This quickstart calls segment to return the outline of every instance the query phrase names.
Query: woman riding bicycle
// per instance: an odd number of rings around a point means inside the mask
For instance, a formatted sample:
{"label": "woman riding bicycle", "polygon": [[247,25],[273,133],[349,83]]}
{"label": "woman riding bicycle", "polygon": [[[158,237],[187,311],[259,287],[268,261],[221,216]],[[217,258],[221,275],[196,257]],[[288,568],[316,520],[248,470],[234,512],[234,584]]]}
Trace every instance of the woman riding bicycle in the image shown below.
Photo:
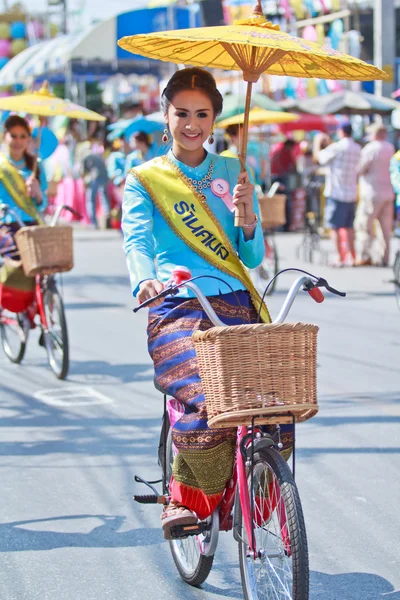
{"label": "woman riding bicycle", "polygon": [[[12,210],[1,219],[4,224],[3,233],[7,232],[12,238],[20,226],[17,220],[17,216],[27,226],[36,224],[41,220],[39,211],[43,211],[47,205],[46,191],[47,185],[45,178],[41,174],[33,156],[29,153],[28,149],[31,142],[31,133],[30,128],[26,120],[16,115],[12,115],[7,118],[4,124],[3,149],[0,153],[0,204],[5,204]],[[25,276],[21,266],[17,263],[8,263],[3,265],[0,271],[0,307],[18,313],[23,312],[32,301],[34,285],[34,278]],[[12,254],[8,253],[8,257],[18,259],[19,255],[15,249]]]}
{"label": "woman riding bicycle", "polygon": [[[25,119],[16,115],[10,115],[4,123],[3,150],[0,154],[0,202],[6,204],[16,212],[22,221],[27,225],[35,225],[39,218],[39,212],[44,210],[48,204],[46,194],[47,184],[44,176],[35,162],[35,158],[28,150],[32,140],[30,127]],[[13,215],[9,213],[5,220],[12,232],[16,231],[18,226]]]}
{"label": "woman riding bicycle", "polygon": [[[196,281],[220,318],[229,325],[256,321],[260,300],[243,264],[253,269],[261,262],[264,254],[263,234],[258,219],[258,203],[247,173],[240,173],[239,160],[210,154],[202,147],[207,138],[212,138],[215,120],[222,110],[222,98],[211,75],[198,67],[178,71],[173,75],[163,92],[161,102],[167,125],[163,142],[172,136],[172,148],[167,155],[152,160],[133,169],[128,176],[124,194],[122,222],[128,266],[134,296],[142,302],[158,294],[170,279],[174,266],[184,264],[196,276],[207,276]],[[148,338],[149,351],[154,363],[156,384],[183,404],[186,411],[173,429],[173,442],[178,451],[173,467],[173,480],[170,486],[171,502],[164,510],[162,517],[164,537],[171,538],[171,528],[179,524],[194,524],[210,515],[219,504],[227,482],[232,474],[236,429],[208,429],[206,407],[191,335],[194,330],[205,330],[212,326],[197,299],[187,290],[182,290],[177,296],[153,303],[149,315]],[[235,228],[232,208],[240,202],[244,205],[244,226]],[[268,310],[263,306],[260,314],[265,322],[269,321]],[[290,446],[290,431],[281,440]],[[228,289],[218,277],[230,284]]]}

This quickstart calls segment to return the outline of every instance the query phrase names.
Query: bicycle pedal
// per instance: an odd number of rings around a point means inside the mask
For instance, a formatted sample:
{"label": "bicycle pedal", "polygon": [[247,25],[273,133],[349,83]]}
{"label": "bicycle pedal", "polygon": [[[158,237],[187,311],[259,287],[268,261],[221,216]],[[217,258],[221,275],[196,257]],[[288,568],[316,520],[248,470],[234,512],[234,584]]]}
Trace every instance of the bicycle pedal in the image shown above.
{"label": "bicycle pedal", "polygon": [[200,522],[193,525],[177,525],[171,528],[171,537],[174,539],[186,538],[186,537],[194,535],[199,535],[203,533],[207,530],[209,526],[206,522]]}
{"label": "bicycle pedal", "polygon": [[133,500],[139,503],[146,504],[163,504],[163,505],[167,504],[167,499],[166,497],[162,495],[157,496],[153,494],[151,495],[134,495],[132,496]]}

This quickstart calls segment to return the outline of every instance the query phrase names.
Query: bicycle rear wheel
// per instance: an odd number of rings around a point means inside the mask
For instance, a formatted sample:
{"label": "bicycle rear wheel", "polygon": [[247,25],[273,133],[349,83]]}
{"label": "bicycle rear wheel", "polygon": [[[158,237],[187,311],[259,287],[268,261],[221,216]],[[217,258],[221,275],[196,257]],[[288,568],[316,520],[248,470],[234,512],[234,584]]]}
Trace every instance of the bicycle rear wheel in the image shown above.
{"label": "bicycle rear wheel", "polygon": [[62,299],[53,281],[49,286],[45,288],[43,295],[44,308],[47,322],[47,332],[44,332],[44,342],[48,357],[48,361],[54,373],[58,379],[66,379],[69,368],[69,351],[68,334],[63,303]]}
{"label": "bicycle rear wheel", "polygon": [[[269,282],[277,273],[279,269],[278,254],[277,248],[273,233],[264,236],[265,255],[262,262],[253,272],[255,285],[260,294],[263,294]],[[271,295],[276,286],[276,278],[271,284],[266,295]]]}
{"label": "bicycle rear wheel", "polygon": [[400,252],[397,252],[396,255],[394,264],[393,269],[394,276],[395,294],[396,300],[398,306],[400,310]]}
{"label": "bicycle rear wheel", "polygon": [[[174,562],[182,579],[190,585],[197,587],[201,585],[207,578],[212,568],[214,558],[214,554],[205,556],[202,552],[207,551],[211,540],[212,533],[212,528],[219,525],[212,522],[212,517],[210,517],[209,523],[211,527],[210,531],[198,536],[191,535],[186,538],[170,540],[169,543]],[[172,432],[170,428],[168,435],[167,442],[167,481],[170,481],[172,474],[172,465],[175,453],[174,447],[172,441]]]}
{"label": "bicycle rear wheel", "polygon": [[27,326],[24,331],[23,320],[23,315],[12,313],[4,309],[0,309],[0,334],[3,350],[8,359],[15,364],[21,363],[25,354],[28,331]]}
{"label": "bicycle rear wheel", "polygon": [[239,544],[239,559],[242,582],[245,600],[309,600],[309,571],[306,533],[300,498],[291,472],[285,461],[275,449],[269,448],[256,453],[253,471],[253,487],[251,487],[251,466],[248,471],[248,493],[254,497],[254,510],[253,527],[257,556],[254,560],[248,550],[247,536],[243,521],[241,510],[239,512],[239,533],[242,540]]}

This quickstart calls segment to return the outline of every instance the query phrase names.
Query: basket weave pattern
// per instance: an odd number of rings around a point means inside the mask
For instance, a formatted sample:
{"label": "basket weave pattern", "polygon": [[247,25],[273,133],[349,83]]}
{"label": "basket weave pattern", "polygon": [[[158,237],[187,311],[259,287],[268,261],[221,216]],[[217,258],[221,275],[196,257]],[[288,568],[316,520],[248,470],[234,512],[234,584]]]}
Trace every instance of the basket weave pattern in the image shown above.
{"label": "basket weave pattern", "polygon": [[204,332],[196,330],[192,337],[195,346],[207,407],[209,427],[236,426],[250,424],[252,416],[262,416],[256,423],[271,423],[279,421],[279,417],[295,415],[297,422],[308,420],[318,412],[316,384],[316,361],[317,333],[319,328],[315,325],[303,323],[261,324],[224,327],[214,327]]}
{"label": "basket weave pattern", "polygon": [[286,195],[282,194],[276,194],[270,198],[266,195],[262,196],[259,200],[260,213],[262,226],[265,229],[272,229],[286,224],[286,214],[285,210],[286,202]]}
{"label": "basket weave pattern", "polygon": [[21,258],[24,271],[27,276],[33,276],[38,274],[45,275],[53,273],[70,271],[73,267],[73,246],[72,227],[68,226],[57,226],[53,227],[44,225],[34,226],[24,227],[18,230],[15,236],[17,245]]}

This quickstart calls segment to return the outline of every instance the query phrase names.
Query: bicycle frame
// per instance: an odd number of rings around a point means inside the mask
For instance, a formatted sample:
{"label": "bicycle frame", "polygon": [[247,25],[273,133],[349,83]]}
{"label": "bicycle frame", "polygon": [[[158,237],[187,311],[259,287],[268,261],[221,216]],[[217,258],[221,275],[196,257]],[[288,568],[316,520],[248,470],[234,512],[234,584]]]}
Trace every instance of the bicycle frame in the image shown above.
{"label": "bicycle frame", "polygon": [[44,330],[47,331],[48,327],[47,318],[44,306],[43,293],[43,277],[36,274],[35,279],[35,297],[37,308],[37,314],[39,314],[42,325]]}
{"label": "bicycle frame", "polygon": [[[243,519],[249,545],[249,552],[256,557],[257,551],[252,524],[254,513],[254,508],[252,500],[250,497],[247,483],[246,464],[244,457],[241,450],[246,437],[250,435],[252,443],[252,458],[254,455],[254,447],[257,441],[254,435],[255,429],[254,422],[251,427],[245,426],[239,427],[237,432],[235,457],[233,475],[226,485],[225,491],[218,509],[219,515],[219,531],[229,531],[236,527],[233,516],[236,497],[240,503]],[[183,408],[177,400],[173,398],[168,399],[164,394],[164,414],[168,414],[171,429],[183,413]],[[287,551],[290,552],[290,542],[287,527],[286,516],[281,510],[279,516],[280,526],[287,542]],[[164,449],[163,491],[165,494],[167,489],[166,472],[167,458],[166,451],[167,441],[165,430]],[[270,438],[270,447],[274,444],[272,438]],[[234,536],[237,537],[237,530]]]}

